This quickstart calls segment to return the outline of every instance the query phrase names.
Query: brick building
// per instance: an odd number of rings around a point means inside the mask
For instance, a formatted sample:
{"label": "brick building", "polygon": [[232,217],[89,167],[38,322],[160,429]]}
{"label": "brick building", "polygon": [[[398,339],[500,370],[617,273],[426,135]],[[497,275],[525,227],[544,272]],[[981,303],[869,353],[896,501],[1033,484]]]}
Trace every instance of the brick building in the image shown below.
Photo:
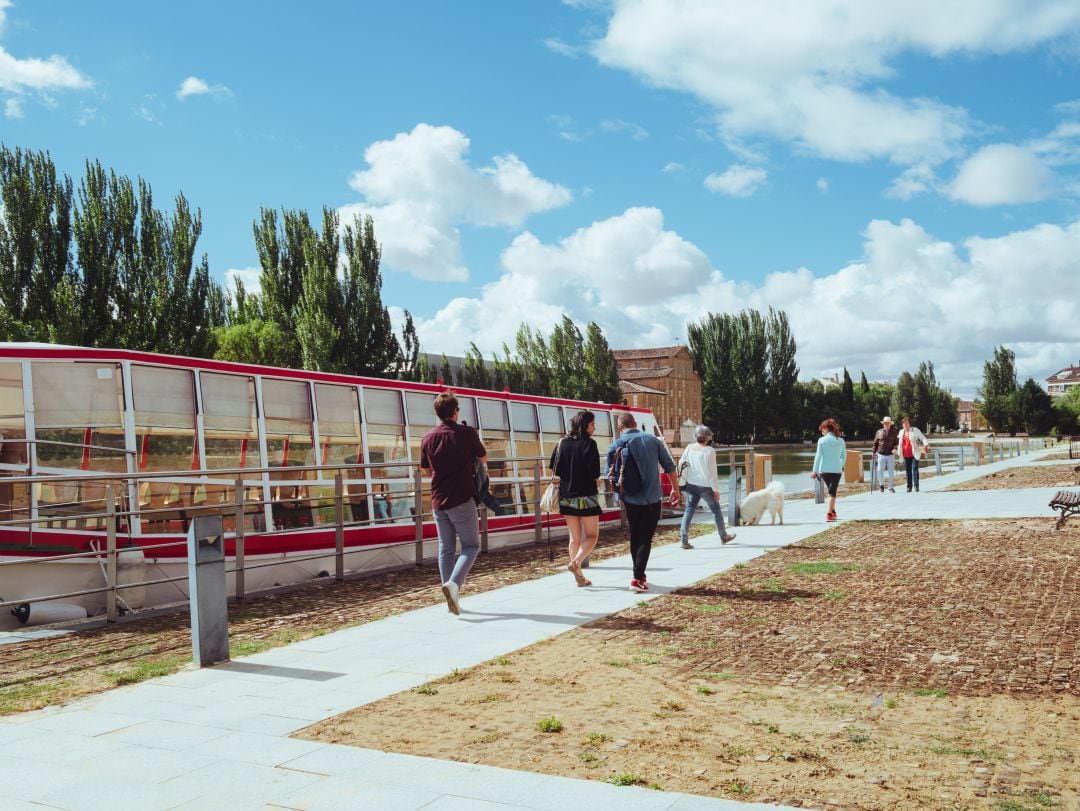
{"label": "brick building", "polygon": [[685,345],[660,348],[613,350],[618,369],[619,385],[627,405],[652,409],[665,435],[676,433],[684,422],[700,423],[702,418],[702,387],[700,378],[694,369],[692,357]]}
{"label": "brick building", "polygon": [[1074,366],[1067,366],[1056,372],[1045,380],[1047,390],[1051,397],[1058,397],[1063,396],[1071,387],[1080,385],[1080,362]]}

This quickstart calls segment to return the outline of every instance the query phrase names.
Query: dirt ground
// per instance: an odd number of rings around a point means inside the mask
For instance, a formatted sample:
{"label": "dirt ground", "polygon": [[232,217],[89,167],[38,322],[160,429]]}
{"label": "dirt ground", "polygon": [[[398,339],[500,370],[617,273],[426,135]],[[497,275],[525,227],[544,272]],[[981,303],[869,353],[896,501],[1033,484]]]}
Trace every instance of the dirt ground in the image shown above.
{"label": "dirt ground", "polygon": [[1031,466],[1009,468],[966,482],[959,483],[943,488],[950,491],[967,490],[989,490],[1052,487],[1072,487],[1077,485],[1080,475],[1074,469],[1076,465],[1061,465]]}
{"label": "dirt ground", "polygon": [[1051,519],[990,521],[854,522],[558,637],[313,726],[298,736],[407,753],[698,794],[820,808],[869,809],[1080,809],[1080,654],[1080,526],[1053,533]]}

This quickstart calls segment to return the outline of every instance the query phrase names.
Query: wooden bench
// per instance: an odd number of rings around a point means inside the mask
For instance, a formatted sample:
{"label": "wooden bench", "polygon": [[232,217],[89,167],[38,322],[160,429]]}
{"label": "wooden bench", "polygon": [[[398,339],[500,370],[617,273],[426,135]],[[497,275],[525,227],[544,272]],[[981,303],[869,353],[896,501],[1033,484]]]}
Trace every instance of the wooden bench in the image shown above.
{"label": "wooden bench", "polygon": [[1051,508],[1059,511],[1060,515],[1055,524],[1055,530],[1062,528],[1069,517],[1080,514],[1080,491],[1069,491],[1063,490],[1057,492],[1048,504]]}

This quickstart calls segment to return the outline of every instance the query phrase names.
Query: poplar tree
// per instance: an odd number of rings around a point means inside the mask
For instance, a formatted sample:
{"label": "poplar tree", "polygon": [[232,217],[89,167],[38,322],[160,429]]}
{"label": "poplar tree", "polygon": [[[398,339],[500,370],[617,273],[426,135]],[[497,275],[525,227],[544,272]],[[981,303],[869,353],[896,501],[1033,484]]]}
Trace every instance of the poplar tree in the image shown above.
{"label": "poplar tree", "polygon": [[585,399],[608,403],[620,403],[622,396],[619,388],[617,365],[614,355],[599,326],[594,321],[587,324],[584,351],[584,368],[587,385],[587,395]]}
{"label": "poplar tree", "polygon": [[474,388],[485,389],[492,389],[491,377],[484,361],[483,357],[475,343],[470,342],[469,348],[465,354],[458,378],[458,385]]}

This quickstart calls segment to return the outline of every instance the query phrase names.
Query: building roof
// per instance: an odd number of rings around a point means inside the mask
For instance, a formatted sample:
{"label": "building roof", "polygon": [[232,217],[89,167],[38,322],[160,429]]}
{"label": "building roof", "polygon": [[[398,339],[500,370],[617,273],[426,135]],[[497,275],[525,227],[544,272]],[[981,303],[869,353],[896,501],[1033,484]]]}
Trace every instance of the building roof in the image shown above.
{"label": "building roof", "polygon": [[633,394],[637,393],[644,394],[649,394],[665,396],[669,396],[668,392],[663,391],[646,385],[640,384],[625,380],[620,380],[619,383],[620,392],[624,394]]}
{"label": "building roof", "polygon": [[975,411],[975,405],[973,401],[970,401],[961,399],[957,401],[957,407],[958,411]]}
{"label": "building roof", "polygon": [[1046,383],[1069,383],[1073,382],[1080,383],[1080,365],[1074,366],[1067,366],[1057,372],[1046,378]]}
{"label": "building roof", "polygon": [[681,350],[690,351],[684,346],[676,345],[667,347],[632,349],[621,349],[613,350],[614,357],[618,361],[634,359],[653,359],[671,357],[678,353]]}
{"label": "building roof", "polygon": [[618,377],[622,380],[642,380],[662,378],[670,376],[673,371],[673,367],[662,367],[658,368],[647,368],[641,369],[631,368],[618,370]]}

